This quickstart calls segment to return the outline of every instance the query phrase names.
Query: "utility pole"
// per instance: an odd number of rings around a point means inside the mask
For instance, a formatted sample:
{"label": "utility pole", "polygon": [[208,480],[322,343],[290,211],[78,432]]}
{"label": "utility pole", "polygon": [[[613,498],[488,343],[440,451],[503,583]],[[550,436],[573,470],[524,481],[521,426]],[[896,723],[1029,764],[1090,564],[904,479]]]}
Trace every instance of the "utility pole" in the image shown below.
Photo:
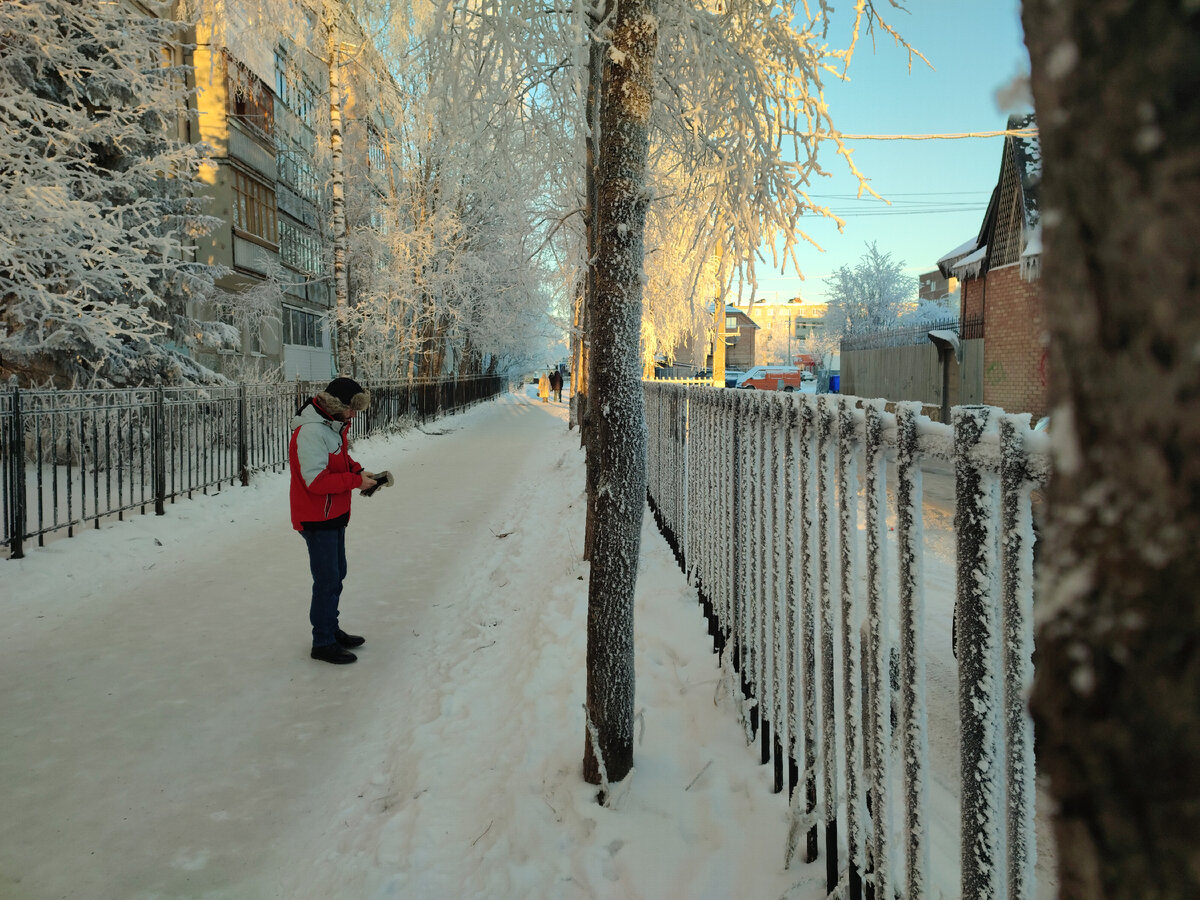
{"label": "utility pole", "polygon": [[715,251],[718,258],[718,289],[719,293],[714,302],[715,312],[715,324],[713,344],[713,358],[712,369],[713,387],[725,387],[726,341],[726,323],[724,297],[724,289],[723,240],[719,240]]}
{"label": "utility pole", "polygon": [[715,331],[713,343],[713,368],[712,375],[714,387],[725,387],[725,352],[726,348],[725,307],[722,295],[715,299]]}

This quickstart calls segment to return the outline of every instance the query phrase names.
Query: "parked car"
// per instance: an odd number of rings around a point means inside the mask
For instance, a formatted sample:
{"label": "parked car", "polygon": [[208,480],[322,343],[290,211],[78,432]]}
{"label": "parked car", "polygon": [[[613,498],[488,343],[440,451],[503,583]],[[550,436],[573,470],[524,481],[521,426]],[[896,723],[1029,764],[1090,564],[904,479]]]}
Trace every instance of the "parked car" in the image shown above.
{"label": "parked car", "polygon": [[805,370],[801,374],[801,378],[802,382],[812,382],[816,380],[816,376],[813,372]]}
{"label": "parked car", "polygon": [[745,371],[733,369],[725,369],[725,386],[728,388],[736,387],[738,385],[738,381],[745,373]]}
{"label": "parked car", "polygon": [[802,373],[800,369],[794,366],[765,365],[756,366],[745,372],[737,381],[736,386],[745,389],[774,390],[795,391],[800,389],[803,382]]}

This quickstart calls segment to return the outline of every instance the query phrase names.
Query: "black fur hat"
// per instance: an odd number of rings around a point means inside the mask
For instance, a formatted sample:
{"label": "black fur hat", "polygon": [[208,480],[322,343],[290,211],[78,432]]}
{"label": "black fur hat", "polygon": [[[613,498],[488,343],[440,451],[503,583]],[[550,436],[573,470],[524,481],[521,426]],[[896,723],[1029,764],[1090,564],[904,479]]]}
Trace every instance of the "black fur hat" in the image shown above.
{"label": "black fur hat", "polygon": [[369,392],[353,379],[346,377],[338,377],[329,383],[325,390],[316,397],[327,413],[334,414],[340,413],[350,409],[361,411],[369,407],[370,397]]}

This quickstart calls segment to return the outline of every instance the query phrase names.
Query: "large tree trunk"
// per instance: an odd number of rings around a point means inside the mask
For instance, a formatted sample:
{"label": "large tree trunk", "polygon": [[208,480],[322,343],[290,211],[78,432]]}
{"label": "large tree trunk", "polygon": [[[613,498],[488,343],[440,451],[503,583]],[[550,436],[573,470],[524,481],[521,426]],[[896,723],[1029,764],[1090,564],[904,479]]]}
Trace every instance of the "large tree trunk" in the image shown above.
{"label": "large tree trunk", "polygon": [[1200,118],[1200,13],[1193,4],[1155,0],[1025,0],[1024,15],[1045,168],[1043,289],[1052,339],[1056,474],[1052,485],[1032,709],[1037,723],[1040,764],[1055,797],[1061,896],[1075,898],[1200,898],[1200,545]]}
{"label": "large tree trunk", "polygon": [[592,370],[588,427],[596,432],[589,444],[587,466],[592,475],[595,521],[589,590],[586,704],[590,727],[586,739],[584,777],[591,783],[621,781],[632,767],[634,695],[633,609],[646,483],[646,435],[642,389],[639,378],[639,344],[641,315],[649,119],[653,100],[653,68],[658,38],[655,0],[627,0],[619,5],[612,25],[611,46],[606,55],[600,117],[599,193],[596,211],[600,225],[595,294],[590,305]]}

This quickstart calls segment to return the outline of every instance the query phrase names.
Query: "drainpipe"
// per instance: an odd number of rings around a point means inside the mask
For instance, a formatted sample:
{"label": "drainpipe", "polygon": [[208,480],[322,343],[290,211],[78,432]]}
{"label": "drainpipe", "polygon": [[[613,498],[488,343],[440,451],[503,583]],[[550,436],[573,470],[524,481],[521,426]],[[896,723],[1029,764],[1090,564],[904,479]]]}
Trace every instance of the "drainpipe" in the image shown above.
{"label": "drainpipe", "polygon": [[951,330],[934,330],[927,333],[927,337],[937,349],[942,371],[940,421],[945,424],[950,424],[949,376],[951,355],[956,361],[961,363],[961,345],[958,334]]}

